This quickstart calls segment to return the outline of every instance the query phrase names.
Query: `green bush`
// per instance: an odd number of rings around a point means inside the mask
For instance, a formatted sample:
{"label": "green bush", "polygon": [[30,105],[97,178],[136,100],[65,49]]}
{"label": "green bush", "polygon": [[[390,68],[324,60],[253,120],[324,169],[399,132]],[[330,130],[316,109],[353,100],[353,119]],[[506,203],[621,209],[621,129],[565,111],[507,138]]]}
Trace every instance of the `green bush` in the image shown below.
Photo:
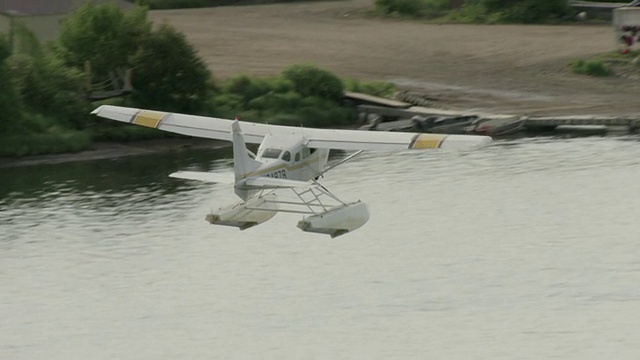
{"label": "green bush", "polygon": [[[287,120],[287,125],[301,125],[307,127],[327,127],[345,125],[353,122],[357,117],[356,110],[352,108],[343,107],[332,101],[317,97],[311,96],[302,99],[298,107],[292,109],[288,112],[275,114],[267,121],[270,123],[277,123],[280,121]],[[298,119],[297,123],[292,119]],[[283,119],[283,115],[286,115]]]}
{"label": "green bush", "polygon": [[587,75],[594,76],[606,76],[610,75],[611,71],[606,67],[602,60],[596,59],[585,60],[579,59],[581,60],[574,61],[571,65],[571,69],[574,73]]}
{"label": "green bush", "polygon": [[374,4],[378,12],[387,15],[411,17],[436,17],[441,16],[451,9],[450,0],[375,0]]}
{"label": "green bush", "polygon": [[[284,69],[281,76],[268,78],[257,78],[243,74],[227,79],[220,87],[221,92],[212,97],[212,101],[216,116],[227,118],[232,118],[236,116],[243,120],[293,126],[324,127],[352,123],[357,117],[354,109],[342,107],[341,102],[344,92],[344,86],[341,80],[331,73],[308,64],[296,64]],[[389,84],[381,83],[363,83],[353,80],[349,82],[360,89],[365,88],[374,91],[382,91],[389,88]]]}
{"label": "green bush", "polygon": [[262,111],[269,110],[277,112],[282,111],[288,111],[298,106],[302,97],[296,92],[291,91],[283,94],[274,92],[270,92],[266,94],[253,99],[248,104],[248,108]]}
{"label": "green bush", "polygon": [[344,107],[335,102],[317,97],[308,97],[304,98],[294,92],[289,92],[284,94],[270,93],[250,101],[248,107],[239,107],[232,109],[218,106],[217,110],[226,112],[218,112],[217,115],[224,118],[233,118],[237,116],[240,120],[292,126],[319,127],[328,127],[338,125],[344,125],[352,123],[357,119],[356,109]]}
{"label": "green bush", "polygon": [[375,0],[374,4],[377,10],[384,14],[394,14],[406,16],[415,17],[422,15],[422,13],[425,7],[425,0]]}
{"label": "green bush", "polygon": [[240,74],[236,76],[228,79],[221,86],[224,93],[236,95],[238,99],[240,99],[242,105],[245,106],[252,100],[275,90],[274,87],[275,82],[264,78],[252,77],[246,74]]}
{"label": "green bush", "polygon": [[22,102],[29,111],[42,114],[54,120],[59,125],[67,128],[79,130],[85,128],[91,105],[82,97],[80,90],[82,86],[82,74],[78,70],[67,67],[53,53],[44,53],[34,56],[23,54],[14,54],[11,59],[11,69],[14,74]]}
{"label": "green bush", "polygon": [[449,17],[452,20],[459,20],[476,23],[494,23],[499,22],[522,23],[537,23],[566,17],[572,14],[572,10],[568,4],[567,0],[468,0],[462,8],[451,13]]}
{"label": "green bush", "polygon": [[[566,0],[522,0],[503,10],[503,20],[508,22],[529,23],[537,23],[566,16],[570,13],[570,8]],[[500,11],[500,7],[497,7],[497,11]],[[496,0],[491,1],[500,2]]]}
{"label": "green bush", "polygon": [[382,97],[389,97],[393,95],[397,90],[396,86],[392,83],[379,81],[366,82],[355,79],[346,79],[343,83],[346,91],[362,93]]}
{"label": "green bush", "polygon": [[45,133],[49,131],[55,131],[60,128],[55,119],[44,115],[39,113],[24,112],[22,118],[20,125],[13,133],[14,134]]}
{"label": "green bush", "polygon": [[297,64],[285,68],[282,73],[283,77],[291,81],[295,91],[304,97],[315,96],[324,99],[337,102],[341,101],[344,94],[344,89],[342,81],[335,75],[328,71],[321,69],[309,64]]}

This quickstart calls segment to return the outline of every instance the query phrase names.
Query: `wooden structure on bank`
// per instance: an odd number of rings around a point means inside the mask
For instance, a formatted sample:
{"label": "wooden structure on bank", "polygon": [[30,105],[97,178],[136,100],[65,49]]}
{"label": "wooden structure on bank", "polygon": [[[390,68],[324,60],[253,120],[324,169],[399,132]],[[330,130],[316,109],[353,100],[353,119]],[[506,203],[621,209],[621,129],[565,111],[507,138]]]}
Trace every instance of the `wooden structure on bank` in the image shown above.
{"label": "wooden structure on bank", "polygon": [[412,106],[412,104],[402,101],[384,98],[366,94],[353,92],[345,92],[344,97],[345,102],[350,103],[356,105],[366,105],[386,107],[387,108],[404,109],[408,108]]}
{"label": "wooden structure on bank", "polygon": [[[610,131],[632,133],[640,133],[640,114],[629,116],[610,116],[588,115],[530,117],[521,115],[492,114],[453,110],[447,110],[424,106],[392,107],[362,104],[357,106],[361,118],[369,120],[367,124],[363,125],[361,129],[388,131],[441,132],[437,124],[460,124],[459,128],[446,128],[453,133],[472,133],[485,134],[493,136],[510,135],[526,131],[536,133],[560,130],[567,131],[581,131],[588,130],[591,134],[595,130],[600,133],[605,133]],[[410,103],[409,99],[425,99],[418,94],[409,94],[403,93],[402,98],[404,102]]]}
{"label": "wooden structure on bank", "polygon": [[543,129],[554,129],[561,126],[571,126],[578,127],[595,126],[610,129],[622,130],[631,133],[636,133],[640,128],[640,115],[634,116],[624,116],[620,117],[612,116],[606,116],[585,115],[581,116],[569,116],[547,117],[531,117],[526,120],[525,127],[532,130]]}
{"label": "wooden structure on bank", "polygon": [[91,101],[95,101],[124,96],[132,92],[133,88],[131,82],[132,70],[128,69],[125,71],[111,71],[109,74],[109,79],[99,83],[92,83],[92,74],[90,61],[85,61],[85,88],[84,90],[86,98]]}
{"label": "wooden structure on bank", "polygon": [[583,12],[587,14],[589,18],[598,18],[607,20],[611,20],[615,9],[626,7],[635,7],[640,6],[640,0],[636,0],[629,2],[606,2],[573,0],[568,3],[576,13],[581,13]]}

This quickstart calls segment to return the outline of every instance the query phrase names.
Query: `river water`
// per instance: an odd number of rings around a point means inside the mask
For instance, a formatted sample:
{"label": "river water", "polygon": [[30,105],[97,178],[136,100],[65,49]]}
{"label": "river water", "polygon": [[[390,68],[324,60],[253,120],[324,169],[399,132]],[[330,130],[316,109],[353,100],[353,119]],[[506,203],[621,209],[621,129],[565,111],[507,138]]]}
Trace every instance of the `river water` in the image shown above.
{"label": "river water", "polygon": [[237,201],[228,185],[203,184],[167,178],[168,173],[181,169],[232,172],[229,150],[186,152],[88,162],[0,169],[0,359],[635,359],[640,357],[640,138],[595,137],[571,139],[543,138],[500,141],[477,152],[376,154],[370,152],[329,173],[322,183],[345,200],[361,199],[370,205],[371,221],[356,232],[334,239],[321,235],[304,233],[295,227],[299,215],[280,214],[266,224],[241,232],[232,228],[211,226],[203,220],[209,209]]}

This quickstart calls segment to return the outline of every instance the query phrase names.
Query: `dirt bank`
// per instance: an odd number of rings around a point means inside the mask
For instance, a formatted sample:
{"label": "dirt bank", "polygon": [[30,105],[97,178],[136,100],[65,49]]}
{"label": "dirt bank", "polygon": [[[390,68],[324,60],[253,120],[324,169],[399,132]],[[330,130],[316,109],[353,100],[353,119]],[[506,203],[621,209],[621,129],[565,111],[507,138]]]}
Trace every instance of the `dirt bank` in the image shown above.
{"label": "dirt bank", "polygon": [[393,81],[401,85],[425,91],[449,107],[542,115],[565,114],[640,114],[640,81],[615,78],[595,78],[572,74],[567,67],[572,60],[616,49],[611,25],[571,25],[567,26],[432,24],[409,21],[369,18],[366,13],[373,7],[371,0],[299,3],[183,10],[153,11],[150,16],[157,22],[166,21],[185,33],[198,50],[216,76],[223,78],[243,72],[258,75],[276,74],[284,67],[293,63],[310,62],[329,69],[343,77]]}

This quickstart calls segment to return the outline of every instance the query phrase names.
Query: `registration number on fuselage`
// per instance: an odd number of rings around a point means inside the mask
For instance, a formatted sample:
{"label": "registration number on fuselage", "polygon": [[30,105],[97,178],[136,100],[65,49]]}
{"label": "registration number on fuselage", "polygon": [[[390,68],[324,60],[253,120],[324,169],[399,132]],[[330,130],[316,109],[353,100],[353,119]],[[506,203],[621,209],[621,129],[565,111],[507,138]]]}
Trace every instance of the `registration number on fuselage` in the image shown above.
{"label": "registration number on fuselage", "polygon": [[287,178],[286,173],[287,172],[283,169],[281,169],[265,175],[267,177],[283,179],[285,179]]}

